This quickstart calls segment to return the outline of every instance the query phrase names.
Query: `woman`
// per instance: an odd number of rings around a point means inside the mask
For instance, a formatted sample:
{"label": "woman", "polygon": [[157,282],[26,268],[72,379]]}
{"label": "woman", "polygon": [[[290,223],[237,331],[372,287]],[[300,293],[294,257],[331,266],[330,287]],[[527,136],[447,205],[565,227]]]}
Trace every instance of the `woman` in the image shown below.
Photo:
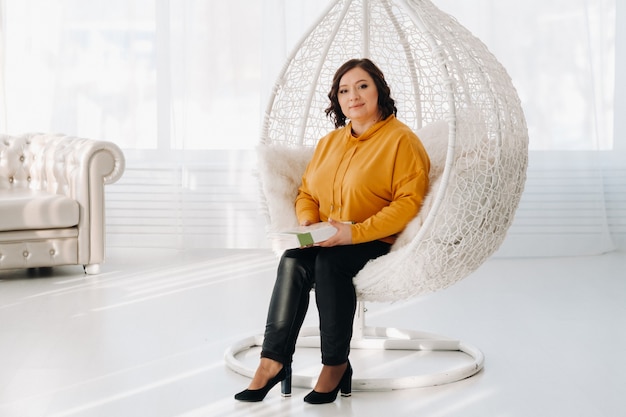
{"label": "woman", "polygon": [[367,262],[388,252],[397,235],[418,212],[428,187],[429,158],[417,136],[404,124],[396,119],[397,110],[382,72],[369,59],[353,59],[342,65],[335,74],[329,96],[331,103],[325,113],[334,121],[336,129],[320,140],[303,176],[295,204],[296,215],[301,226],[328,220],[337,230],[336,234],[317,246],[286,251],[281,258],[268,313],[260,363],[248,388],[234,397],[242,401],[261,401],[275,384],[282,382],[283,396],[291,393],[291,364],[297,338],[308,308],[310,291],[314,286],[320,325],[322,369],[315,387],[304,399],[308,403],[318,404],[334,402],[340,389],[343,396],[350,396],[352,369],[348,359],[356,304],[356,295],[352,279]]}

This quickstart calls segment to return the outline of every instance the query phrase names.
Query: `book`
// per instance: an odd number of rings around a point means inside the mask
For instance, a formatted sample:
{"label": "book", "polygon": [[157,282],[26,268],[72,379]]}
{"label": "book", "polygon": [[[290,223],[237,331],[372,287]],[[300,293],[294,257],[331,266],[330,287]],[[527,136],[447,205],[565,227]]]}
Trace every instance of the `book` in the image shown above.
{"label": "book", "polygon": [[320,222],[305,226],[298,226],[287,231],[271,233],[270,237],[272,241],[272,246],[274,250],[285,250],[295,248],[307,247],[326,240],[334,235],[338,230],[328,222]]}

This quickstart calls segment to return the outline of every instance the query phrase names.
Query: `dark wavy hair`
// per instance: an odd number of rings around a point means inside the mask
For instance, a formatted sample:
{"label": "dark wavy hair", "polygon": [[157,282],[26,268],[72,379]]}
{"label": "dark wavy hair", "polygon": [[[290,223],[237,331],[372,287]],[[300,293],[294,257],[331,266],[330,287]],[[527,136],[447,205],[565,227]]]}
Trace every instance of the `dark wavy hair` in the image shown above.
{"label": "dark wavy hair", "polygon": [[334,123],[336,128],[342,127],[346,125],[346,118],[341,109],[338,99],[339,84],[341,79],[346,73],[354,68],[359,67],[368,73],[373,80],[377,88],[378,94],[378,107],[384,120],[392,114],[397,115],[397,109],[394,101],[390,95],[390,89],[381,70],[369,59],[364,58],[362,59],[352,59],[346,62],[336,71],[328,97],[330,100],[330,104],[325,110],[326,114]]}

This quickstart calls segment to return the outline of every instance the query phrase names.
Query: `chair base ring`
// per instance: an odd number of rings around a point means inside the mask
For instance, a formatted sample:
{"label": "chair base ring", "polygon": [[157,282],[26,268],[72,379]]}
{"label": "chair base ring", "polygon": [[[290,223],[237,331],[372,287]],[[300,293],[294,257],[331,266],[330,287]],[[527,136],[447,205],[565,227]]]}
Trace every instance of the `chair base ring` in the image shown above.
{"label": "chair base ring", "polygon": [[[435,351],[460,352],[464,353],[472,358],[472,362],[433,373],[393,378],[353,378],[352,385],[353,390],[370,391],[393,390],[428,387],[447,384],[471,377],[480,371],[484,364],[484,355],[479,349],[467,343],[431,333],[382,327],[363,327],[363,334],[353,338],[351,344],[351,349],[426,351]],[[252,378],[255,370],[248,367],[236,357],[241,353],[262,345],[263,335],[256,335],[243,339],[229,347],[224,354],[225,363],[233,372]],[[296,346],[301,347],[312,348],[320,346],[318,328],[306,327],[301,330]],[[317,378],[293,373],[292,378],[292,386],[307,388],[314,388]]]}

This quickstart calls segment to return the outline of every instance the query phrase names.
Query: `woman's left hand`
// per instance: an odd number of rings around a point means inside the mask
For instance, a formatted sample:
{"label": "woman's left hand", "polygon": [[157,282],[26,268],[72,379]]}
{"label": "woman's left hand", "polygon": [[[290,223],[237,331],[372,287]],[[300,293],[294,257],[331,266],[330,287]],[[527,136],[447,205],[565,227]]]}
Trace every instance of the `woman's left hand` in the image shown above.
{"label": "woman's left hand", "polygon": [[319,246],[324,247],[329,247],[341,245],[347,245],[352,244],[352,229],[351,224],[347,223],[340,222],[332,219],[328,219],[328,221],[331,225],[337,229],[337,233],[328,239],[324,241],[319,243]]}

